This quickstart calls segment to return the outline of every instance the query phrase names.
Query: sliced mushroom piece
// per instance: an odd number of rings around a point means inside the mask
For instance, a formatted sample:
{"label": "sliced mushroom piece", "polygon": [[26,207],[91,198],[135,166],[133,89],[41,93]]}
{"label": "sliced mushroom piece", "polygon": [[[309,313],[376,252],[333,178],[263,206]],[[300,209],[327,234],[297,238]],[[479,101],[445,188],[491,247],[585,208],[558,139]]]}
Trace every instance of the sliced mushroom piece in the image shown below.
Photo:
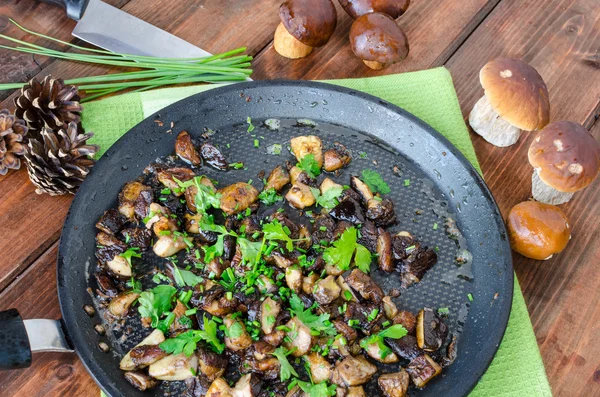
{"label": "sliced mushroom piece", "polygon": [[363,386],[355,386],[353,387],[349,387],[347,391],[347,393],[345,397],[367,397],[367,396],[364,390]]}
{"label": "sliced mushroom piece", "polygon": [[[165,341],[164,335],[161,330],[156,329],[151,333],[139,343],[135,347],[150,345],[157,345]],[[131,357],[131,351],[124,356],[120,362],[119,366],[121,370],[127,371],[131,371],[136,368],[134,363]]]}
{"label": "sliced mushroom piece", "polygon": [[257,397],[262,389],[262,382],[255,376],[251,374],[246,374],[239,379],[235,386],[232,390],[232,397]]}
{"label": "sliced mushroom piece", "polygon": [[398,356],[393,352],[388,349],[383,349],[378,342],[373,343],[369,343],[364,346],[362,345],[364,349],[365,353],[375,360],[382,363],[387,364],[395,363],[399,361]]}
{"label": "sliced mushroom piece", "polygon": [[284,340],[283,346],[289,351],[293,350],[292,356],[296,357],[300,357],[306,354],[310,350],[312,343],[312,337],[309,328],[296,317],[294,317],[285,325],[290,331],[286,331],[286,335],[289,339]]}
{"label": "sliced mushroom piece", "polygon": [[310,206],[314,205],[316,201],[314,196],[311,191],[309,186],[298,182],[292,186],[286,195],[285,198],[292,206],[298,209],[303,209]]}
{"label": "sliced mushroom piece", "polygon": [[399,339],[385,338],[385,343],[393,350],[395,354],[402,358],[411,361],[424,352],[418,347],[416,338],[412,335],[406,335]]}
{"label": "sliced mushroom piece", "polygon": [[113,281],[106,273],[101,271],[95,273],[95,278],[97,282],[99,291],[107,297],[112,298],[118,295],[118,291]]}
{"label": "sliced mushroom piece", "polygon": [[125,372],[124,376],[126,379],[132,386],[141,391],[145,391],[155,387],[158,383],[158,381],[152,378],[146,374],[142,372]]}
{"label": "sliced mushroom piece", "polygon": [[351,301],[358,302],[358,298],[356,296],[354,292],[346,282],[343,276],[340,275],[336,280],[341,289],[341,295],[344,299],[346,301]]}
{"label": "sliced mushroom piece", "polygon": [[413,334],[416,328],[417,321],[416,316],[412,313],[408,311],[400,311],[392,318],[392,323],[396,325],[397,324],[401,325],[407,330],[409,334]]}
{"label": "sliced mushroom piece", "polygon": [[378,384],[381,390],[386,397],[405,397],[409,386],[409,381],[410,381],[408,373],[403,369],[401,368],[399,372],[395,373],[390,373],[381,375],[378,379]]}
{"label": "sliced mushroom piece", "polygon": [[306,251],[312,246],[310,232],[306,225],[302,224],[298,226],[298,239],[295,243],[296,247],[302,249]]}
{"label": "sliced mushroom piece", "polygon": [[184,216],[185,224],[185,228],[186,232],[194,234],[198,234],[200,231],[199,224],[202,218],[202,214],[201,213],[195,214],[194,215],[186,213]]}
{"label": "sliced mushroom piece", "polygon": [[394,204],[391,200],[387,199],[382,199],[378,197],[372,199],[367,202],[367,206],[366,217],[372,221],[373,221],[376,226],[381,227],[385,227],[394,224],[397,220],[394,208]]}
{"label": "sliced mushroom piece", "polygon": [[218,378],[222,376],[228,364],[228,359],[224,356],[207,349],[198,349],[197,352],[199,368],[200,371],[208,380],[213,381]]}
{"label": "sliced mushroom piece", "polygon": [[267,179],[267,182],[263,190],[273,189],[277,191],[281,190],[286,184],[290,183],[291,180],[289,172],[280,165],[274,168],[269,175]]}
{"label": "sliced mushroom piece", "polygon": [[337,319],[332,321],[332,323],[338,332],[345,337],[346,341],[350,341],[351,342],[357,339],[358,335],[357,331],[353,328],[349,326],[347,322]]}
{"label": "sliced mushroom piece", "polygon": [[388,319],[392,319],[398,314],[398,310],[395,304],[392,300],[390,296],[385,296],[382,301],[385,315]]}
{"label": "sliced mushroom piece", "polygon": [[225,379],[221,378],[216,378],[212,383],[206,393],[206,396],[215,397],[233,397],[231,388]]}
{"label": "sliced mushroom piece", "polygon": [[302,275],[302,271],[298,265],[294,265],[285,269],[285,277],[286,283],[290,289],[296,293],[299,293],[300,289],[301,289],[303,276]]}
{"label": "sliced mushroom piece", "polygon": [[349,286],[359,293],[364,299],[372,301],[376,303],[380,303],[384,296],[383,292],[379,286],[372,280],[370,276],[358,269],[354,269],[349,276],[345,279]]}
{"label": "sliced mushroom piece", "polygon": [[205,397],[208,390],[212,382],[204,376],[199,375],[185,380],[185,387],[186,387],[184,396],[188,397]]}
{"label": "sliced mushroom piece", "polygon": [[192,141],[190,134],[186,131],[181,131],[177,137],[175,145],[175,151],[178,156],[184,161],[194,166],[198,166],[202,164],[201,158]]}
{"label": "sliced mushroom piece", "polygon": [[363,357],[359,356],[357,357],[349,356],[336,364],[335,368],[332,375],[332,382],[336,383],[341,386],[358,386],[367,383],[377,371],[377,367]]}
{"label": "sliced mushroom piece", "polygon": [[322,355],[315,352],[312,352],[304,357],[310,369],[310,373],[312,377],[312,380],[315,384],[320,383],[330,378],[332,370],[332,365]]}
{"label": "sliced mushroom piece", "polygon": [[127,291],[120,294],[116,297],[112,299],[108,307],[110,313],[117,317],[122,317],[126,315],[134,301],[139,298],[140,294],[136,292]]}
{"label": "sliced mushroom piece", "polygon": [[163,235],[158,238],[153,247],[153,250],[156,255],[160,257],[164,258],[172,256],[176,254],[180,251],[188,247],[188,245],[185,241],[184,236],[177,236],[173,237],[168,235]]}
{"label": "sliced mushroom piece", "polygon": [[321,183],[319,188],[320,190],[321,195],[322,195],[326,194],[329,190],[334,189],[339,189],[340,193],[343,188],[343,186],[335,182],[329,178],[325,178]]}
{"label": "sliced mushroom piece", "polygon": [[377,240],[377,248],[378,260],[379,268],[386,272],[392,272],[394,269],[394,264],[392,250],[392,239],[390,233],[380,228],[379,233]]}
{"label": "sliced mushroom piece", "polygon": [[[197,212],[196,203],[197,196],[198,192],[198,188],[196,185],[192,185],[187,187],[184,194],[187,206],[189,210],[193,212]],[[208,188],[208,191],[214,193],[216,189],[210,178],[205,176],[201,176],[198,182],[199,184]]]}
{"label": "sliced mushroom piece", "polygon": [[104,213],[98,221],[95,226],[102,231],[108,234],[113,235],[119,232],[123,227],[127,221],[125,217],[116,209],[110,209],[104,212]]}
{"label": "sliced mushroom piece", "polygon": [[138,369],[144,368],[163,358],[169,355],[157,345],[143,345],[134,347],[129,353],[134,366]]}
{"label": "sliced mushroom piece", "polygon": [[374,196],[372,192],[368,186],[356,176],[351,177],[351,186],[355,191],[359,193],[362,199],[363,205],[367,205],[368,201],[374,198]]}
{"label": "sliced mushroom piece", "polygon": [[340,286],[336,282],[335,276],[330,275],[316,282],[313,292],[313,295],[318,303],[322,305],[326,305],[332,302],[340,296],[341,290]]}
{"label": "sliced mushroom piece", "polygon": [[121,230],[121,234],[125,239],[128,243],[129,247],[135,248],[139,248],[141,250],[146,250],[150,246],[152,238],[152,233],[148,230],[144,228],[138,227],[140,228],[129,228]]}
{"label": "sliced mushroom piece", "polygon": [[275,326],[277,317],[281,311],[281,307],[280,303],[274,300],[270,297],[266,297],[264,301],[261,304],[261,327],[264,334],[270,334],[273,330]]}
{"label": "sliced mushroom piece", "polygon": [[176,304],[176,305],[172,312],[175,316],[174,320],[170,327],[170,334],[176,334],[187,329],[191,328],[191,321],[185,321],[189,319],[185,314],[187,310],[186,305],[182,303],[178,298]]}
{"label": "sliced mushroom piece", "polygon": [[278,289],[278,288],[274,281],[268,277],[264,275],[261,275],[257,280],[257,286],[260,292],[263,294],[275,293]]}
{"label": "sliced mushroom piece", "polygon": [[267,343],[272,346],[276,347],[280,345],[282,343],[285,336],[285,331],[281,330],[274,329],[270,334],[264,335],[262,339]]}
{"label": "sliced mushroom piece", "polygon": [[324,154],[324,167],[325,171],[331,172],[336,171],[346,166],[351,162],[352,158],[349,151],[345,146],[341,144],[336,142],[333,148],[327,150]]}
{"label": "sliced mushroom piece", "polygon": [[290,179],[290,183],[293,185],[297,183],[298,182],[302,183],[307,184],[306,182],[310,179],[306,173],[305,171],[304,171],[300,168],[296,166],[292,166],[289,171]]}
{"label": "sliced mushroom piece", "polygon": [[151,203],[149,207],[150,211],[149,216],[152,216],[146,220],[145,225],[147,229],[152,228],[153,232],[158,236],[165,234],[161,232],[172,232],[178,230],[178,226],[176,220],[170,216],[170,211],[166,208],[156,203]]}
{"label": "sliced mushroom piece", "polygon": [[189,358],[183,353],[174,355],[170,355],[152,364],[148,368],[148,372],[150,376],[159,380],[174,381],[178,381],[193,377],[197,370],[198,364],[198,357],[193,353]]}
{"label": "sliced mushroom piece", "polygon": [[186,182],[194,178],[197,175],[191,169],[183,167],[176,167],[163,170],[157,171],[157,178],[166,188],[170,189],[175,196],[181,196],[184,192],[180,189],[178,181],[181,182]]}
{"label": "sliced mushroom piece", "polygon": [[229,215],[235,214],[245,210],[258,199],[259,191],[248,183],[242,182],[238,182],[219,190],[221,195],[220,208]]}
{"label": "sliced mushroom piece", "polygon": [[229,164],[227,160],[220,150],[210,143],[207,142],[202,145],[200,149],[200,153],[205,162],[215,168],[222,171],[227,171],[229,168]]}
{"label": "sliced mushroom piece", "polygon": [[419,388],[423,387],[433,378],[441,373],[442,368],[427,354],[422,354],[410,362],[406,370],[410,376],[415,386]]}
{"label": "sliced mushroom piece", "polygon": [[446,339],[448,334],[448,328],[441,318],[430,308],[425,308],[418,313],[417,320],[416,330],[418,346],[422,349],[430,352],[438,350],[442,346]]}
{"label": "sliced mushroom piece", "polygon": [[341,222],[348,222],[352,224],[357,225],[364,223],[365,219],[363,211],[360,205],[357,201],[352,198],[348,196],[342,199],[329,213],[331,217]]}
{"label": "sliced mushroom piece", "polygon": [[375,253],[376,251],[377,244],[378,230],[374,223],[367,219],[362,225],[360,232],[360,235],[357,241],[360,244],[366,247],[370,252]]}
{"label": "sliced mushroom piece", "polygon": [[112,273],[119,277],[124,278],[128,278],[133,275],[131,267],[126,259],[120,255],[116,255],[113,259],[105,263]]}
{"label": "sliced mushroom piece", "polygon": [[401,285],[403,288],[407,288],[411,285],[421,280],[427,271],[433,267],[437,262],[437,255],[433,249],[418,246],[411,251],[407,258],[402,261],[401,268]]}
{"label": "sliced mushroom piece", "polygon": [[318,136],[310,135],[308,136],[300,136],[290,139],[290,145],[291,149],[296,158],[299,162],[306,156],[312,154],[314,158],[320,169],[323,165],[323,161],[322,142]]}
{"label": "sliced mushroom piece", "polygon": [[315,273],[312,273],[307,276],[303,278],[302,285],[302,291],[306,294],[312,294],[314,290],[315,284],[319,279],[319,275]]}
{"label": "sliced mushroom piece", "polygon": [[228,331],[225,336],[224,340],[227,347],[232,350],[235,351],[245,350],[252,345],[252,339],[247,331],[245,326],[242,322],[235,318],[231,315],[227,315],[223,320],[224,325]]}
{"label": "sliced mushroom piece", "polygon": [[119,194],[119,212],[128,219],[133,219],[136,214],[142,218],[147,215],[136,212],[136,206],[138,210],[143,210],[142,205],[148,197],[150,200],[149,205],[152,200],[152,195],[151,188],[136,181],[128,183],[124,186]]}

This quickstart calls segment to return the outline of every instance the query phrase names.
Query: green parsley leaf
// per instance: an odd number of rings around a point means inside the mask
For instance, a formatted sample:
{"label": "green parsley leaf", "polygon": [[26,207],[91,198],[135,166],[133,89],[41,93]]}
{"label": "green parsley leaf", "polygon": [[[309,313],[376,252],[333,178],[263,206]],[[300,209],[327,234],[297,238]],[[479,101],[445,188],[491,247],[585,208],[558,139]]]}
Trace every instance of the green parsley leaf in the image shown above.
{"label": "green parsley leaf", "polygon": [[292,375],[297,376],[298,375],[293,366],[289,362],[286,356],[290,354],[293,351],[288,351],[283,347],[278,347],[272,354],[279,360],[280,364],[280,380],[285,381],[289,379]]}
{"label": "green parsley leaf", "polygon": [[388,184],[384,181],[379,173],[373,170],[369,169],[364,169],[362,172],[362,181],[366,183],[373,193],[377,193],[378,192],[383,194],[387,194],[391,192]]}
{"label": "green parsley leaf", "polygon": [[209,263],[216,257],[223,255],[224,249],[224,235],[220,234],[217,238],[217,240],[215,244],[211,246],[202,246],[205,255],[204,260],[205,263]]}
{"label": "green parsley leaf", "polygon": [[[160,285],[150,290],[148,290],[141,293],[138,301],[140,305],[138,311],[142,317],[147,317],[151,319],[152,328],[157,328],[161,316],[167,311],[171,310],[173,298],[177,291],[173,286],[167,285]],[[160,329],[165,333],[167,329]]]}
{"label": "green parsley leaf", "polygon": [[197,347],[197,343],[201,340],[205,340],[211,347],[214,351],[221,354],[226,346],[217,338],[217,326],[215,321],[207,319],[204,315],[204,330],[190,330],[178,335],[177,337],[169,339],[159,344],[159,347],[166,352],[172,354],[178,354],[183,352],[188,357],[193,354]]}
{"label": "green parsley leaf", "polygon": [[277,220],[274,220],[270,223],[263,225],[264,238],[269,241],[273,240],[277,240],[285,242],[287,250],[291,252],[293,249],[293,241],[287,233],[285,229],[281,223]]}
{"label": "green parsley leaf", "polygon": [[370,271],[370,266],[372,259],[371,253],[367,248],[362,245],[357,243],[356,246],[356,254],[354,259],[357,267],[363,272],[368,274]]}
{"label": "green parsley leaf", "polygon": [[254,263],[260,259],[260,255],[264,246],[264,241],[253,242],[245,238],[238,237],[237,242],[241,251],[243,259],[248,263]]}
{"label": "green parsley leaf", "polygon": [[339,198],[343,191],[343,187],[337,185],[330,188],[322,195],[320,194],[320,190],[315,188],[309,187],[316,201],[316,205],[319,205],[324,208],[329,209],[333,208],[339,204],[338,198]]}
{"label": "green parsley leaf", "polygon": [[364,350],[368,349],[368,346],[372,344],[378,344],[379,349],[382,360],[383,359],[393,352],[384,342],[384,338],[399,339],[407,335],[408,331],[401,325],[397,324],[383,330],[378,333],[361,340],[360,345]]}
{"label": "green parsley leaf", "polygon": [[197,176],[183,183],[174,177],[174,179],[182,189],[186,189],[192,186],[196,186],[195,205],[198,212],[204,213],[211,208],[220,208],[220,200],[221,196],[213,187],[204,185],[201,181],[206,176]]}
{"label": "green parsley leaf", "polygon": [[316,384],[314,384],[296,379],[296,383],[305,393],[311,397],[326,397],[335,396],[337,393],[336,388],[338,387],[334,384],[328,385],[326,381]]}
{"label": "green parsley leaf", "polygon": [[154,283],[159,284],[164,281],[166,282],[170,282],[171,280],[169,277],[161,273],[157,273],[153,276],[152,280]]}
{"label": "green parsley leaf", "polygon": [[143,257],[142,256],[138,247],[133,247],[128,249],[119,256],[123,257],[126,260],[129,266],[132,267],[132,257],[139,258]]}
{"label": "green parsley leaf", "polygon": [[311,153],[303,157],[297,165],[301,169],[307,173],[310,178],[315,178],[320,175],[321,172],[320,167],[313,154]]}
{"label": "green parsley leaf", "polygon": [[312,314],[312,308],[305,309],[302,301],[298,295],[292,294],[289,301],[292,312],[299,320],[313,331],[318,332],[322,332],[330,336],[337,334],[336,330],[329,320],[330,316],[328,313],[318,315]]}
{"label": "green parsley leaf", "polygon": [[271,188],[264,190],[260,193],[258,197],[260,201],[264,204],[269,206],[275,204],[275,203],[283,201],[283,197],[277,193],[277,192],[274,188]]}
{"label": "green parsley leaf", "polygon": [[127,282],[127,286],[132,289],[133,293],[134,292],[140,293],[142,289],[142,284],[139,280],[135,280],[134,277],[130,277],[132,278]]}
{"label": "green parsley leaf", "polygon": [[176,284],[180,287],[186,287],[184,286],[194,287],[205,280],[201,277],[188,270],[181,269],[175,265],[173,265],[173,274]]}

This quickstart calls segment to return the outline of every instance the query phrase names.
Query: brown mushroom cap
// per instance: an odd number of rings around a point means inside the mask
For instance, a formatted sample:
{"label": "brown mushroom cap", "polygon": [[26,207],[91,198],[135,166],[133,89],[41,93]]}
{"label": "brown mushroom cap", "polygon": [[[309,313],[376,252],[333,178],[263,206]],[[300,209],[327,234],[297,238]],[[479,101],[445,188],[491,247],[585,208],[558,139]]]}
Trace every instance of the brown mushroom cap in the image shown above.
{"label": "brown mushroom cap", "polygon": [[585,188],[593,181],[600,171],[600,145],[588,131],[579,124],[567,121],[559,121],[550,124],[540,131],[529,148],[528,156],[530,164],[536,169],[541,180],[548,185],[557,190],[564,192],[573,192]]}
{"label": "brown mushroom cap", "polygon": [[407,57],[409,50],[408,39],[402,30],[390,16],[380,13],[370,13],[358,17],[354,22],[350,30],[350,40],[353,52],[364,61],[368,61],[377,62],[383,65],[388,65],[402,60]]}
{"label": "brown mushroom cap", "polygon": [[336,27],[337,21],[337,14],[335,8],[331,0],[288,0],[282,3],[279,10],[280,18],[286,29],[291,35],[304,44],[313,47],[319,47],[325,45],[332,35]]}
{"label": "brown mushroom cap", "polygon": [[378,12],[386,14],[395,19],[404,14],[407,10],[410,4],[410,0],[339,0],[339,2],[346,12],[354,19],[365,14],[373,12]]}
{"label": "brown mushroom cap", "polygon": [[528,131],[539,130],[548,124],[550,110],[548,90],[542,78],[534,68],[521,60],[510,58],[499,58],[489,62],[480,70],[480,82],[493,108],[504,120],[521,129]]}
{"label": "brown mushroom cap", "polygon": [[570,238],[570,231],[567,218],[561,209],[555,206],[534,201],[527,201],[518,204],[511,209],[507,218],[507,226],[512,249],[524,256],[534,259],[541,260],[548,259],[551,255],[561,252],[566,246]]}

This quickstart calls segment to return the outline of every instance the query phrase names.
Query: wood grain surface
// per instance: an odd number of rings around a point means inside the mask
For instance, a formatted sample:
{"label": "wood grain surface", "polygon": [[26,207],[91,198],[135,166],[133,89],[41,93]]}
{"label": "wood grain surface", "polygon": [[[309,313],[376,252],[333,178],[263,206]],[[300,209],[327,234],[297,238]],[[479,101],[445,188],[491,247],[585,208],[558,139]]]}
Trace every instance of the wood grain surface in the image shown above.
{"label": "wood grain surface", "polygon": [[[397,21],[409,37],[411,52],[406,60],[382,71],[370,71],[352,53],[347,38],[351,20],[337,4],[338,26],[332,40],[305,59],[292,61],[279,57],[272,47],[273,32],[279,22],[278,11],[279,0],[112,0],[108,2],[214,53],[245,45],[254,56],[254,79],[283,78],[320,79],[370,76],[416,70],[444,65],[451,71],[465,118],[482,93],[477,72],[489,60],[499,56],[519,57],[533,65],[545,79],[550,92],[552,121],[566,119],[582,123],[600,141],[600,8],[598,0],[413,0],[410,9]],[[547,261],[533,261],[514,254],[515,268],[523,289],[554,396],[600,396],[600,278],[597,274],[600,261],[600,179],[596,181],[563,207],[573,229],[573,239],[564,252]],[[59,317],[55,280],[55,265],[57,241],[71,197],[37,196],[23,169],[0,179],[0,310],[16,306],[25,317]],[[0,396],[56,396],[61,395],[96,396],[97,388],[75,355],[37,354],[32,367],[25,370],[0,373]],[[530,197],[531,171],[526,154],[534,134],[524,134],[516,145],[503,149],[493,147],[473,133],[473,141],[486,179],[504,215],[515,204]],[[67,19],[60,10],[33,1],[5,0],[0,3],[0,32],[39,43],[38,39],[19,33],[7,20],[12,18],[32,29],[74,42],[70,35],[75,23]],[[0,50],[0,82],[24,81],[32,76],[52,75],[67,78],[115,71],[108,68],[69,63]],[[0,92],[0,108],[12,106],[12,96]]]}

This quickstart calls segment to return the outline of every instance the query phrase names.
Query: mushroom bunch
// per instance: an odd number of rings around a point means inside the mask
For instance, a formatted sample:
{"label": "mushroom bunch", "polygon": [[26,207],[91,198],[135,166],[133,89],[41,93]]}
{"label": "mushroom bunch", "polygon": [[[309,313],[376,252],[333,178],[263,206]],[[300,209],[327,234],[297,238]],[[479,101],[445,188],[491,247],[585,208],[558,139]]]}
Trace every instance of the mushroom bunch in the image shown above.
{"label": "mushroom bunch", "polygon": [[534,170],[532,176],[532,197],[538,202],[525,202],[518,204],[510,211],[507,221],[512,248],[523,255],[535,259],[548,259],[565,248],[570,238],[570,232],[566,215],[556,205],[568,202],[576,192],[591,184],[600,171],[600,145],[584,127],[574,122],[564,121],[549,123],[550,109],[548,89],[542,78],[534,68],[521,60],[510,58],[498,58],[487,63],[480,71],[480,81],[485,93],[474,106],[469,116],[469,123],[474,131],[491,144],[504,148],[516,143],[522,131],[539,131],[528,149],[528,159]]}
{"label": "mushroom bunch", "polygon": [[[338,0],[341,5],[354,21],[350,30],[349,37],[353,52],[371,69],[379,70],[404,59],[408,56],[409,49],[408,40],[405,34],[395,21],[399,17],[405,13],[411,0]],[[277,27],[274,38],[274,48],[280,55],[292,59],[303,58],[310,54],[314,47],[321,47],[329,41],[336,27],[337,21],[336,9],[331,0],[288,0],[281,5],[279,10],[281,22]]]}

